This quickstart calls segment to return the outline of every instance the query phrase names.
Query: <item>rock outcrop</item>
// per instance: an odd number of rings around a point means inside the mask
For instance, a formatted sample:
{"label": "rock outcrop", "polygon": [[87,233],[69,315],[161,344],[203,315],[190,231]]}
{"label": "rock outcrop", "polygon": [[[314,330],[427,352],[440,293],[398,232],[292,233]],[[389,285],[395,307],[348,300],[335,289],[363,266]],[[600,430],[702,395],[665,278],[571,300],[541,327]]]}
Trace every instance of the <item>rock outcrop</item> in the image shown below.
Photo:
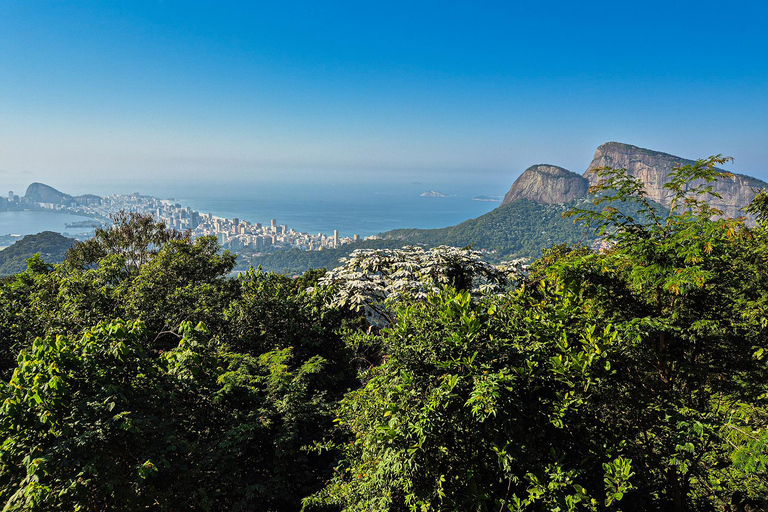
{"label": "rock outcrop", "polygon": [[25,196],[30,202],[41,203],[63,204],[71,200],[71,196],[61,192],[54,188],[41,183],[37,182],[30,184],[26,191]]}
{"label": "rock outcrop", "polygon": [[[669,206],[669,191],[663,188],[664,184],[670,182],[669,173],[676,167],[693,163],[693,161],[665,153],[650,150],[616,142],[609,142],[599,146],[589,167],[584,175],[591,185],[599,180],[593,170],[600,167],[625,168],[632,175],[642,180],[645,185],[649,198],[665,206]],[[726,217],[736,217],[744,215],[743,208],[747,206],[755,196],[755,189],[768,188],[768,183],[745,175],[736,174],[731,178],[721,179],[713,183],[713,188],[722,198],[711,197],[707,199],[711,205],[723,211]]]}
{"label": "rock outcrop", "polygon": [[564,203],[586,195],[589,185],[588,180],[578,174],[557,166],[542,164],[530,167],[515,181],[502,202],[502,206],[518,199],[527,199],[542,204],[555,204]]}

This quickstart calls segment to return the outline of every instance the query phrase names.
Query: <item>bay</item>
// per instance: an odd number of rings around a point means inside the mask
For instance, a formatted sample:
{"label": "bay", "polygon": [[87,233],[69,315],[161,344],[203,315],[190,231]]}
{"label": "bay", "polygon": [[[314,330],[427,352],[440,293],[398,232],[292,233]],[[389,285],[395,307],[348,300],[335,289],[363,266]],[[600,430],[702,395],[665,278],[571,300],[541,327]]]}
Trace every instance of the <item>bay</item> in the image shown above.
{"label": "bay", "polygon": [[0,212],[0,236],[15,235],[23,236],[30,234],[35,234],[44,231],[51,231],[70,234],[83,233],[89,231],[87,228],[67,228],[65,224],[81,221],[92,220],[88,217],[55,211],[33,210],[26,210],[24,211],[6,211]]}

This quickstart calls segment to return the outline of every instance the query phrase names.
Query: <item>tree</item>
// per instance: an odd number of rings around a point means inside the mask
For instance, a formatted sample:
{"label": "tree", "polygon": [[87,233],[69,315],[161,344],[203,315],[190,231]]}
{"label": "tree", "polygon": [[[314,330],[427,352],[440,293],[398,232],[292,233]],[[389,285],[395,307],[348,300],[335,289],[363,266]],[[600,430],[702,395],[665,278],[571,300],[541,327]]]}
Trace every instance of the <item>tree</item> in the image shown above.
{"label": "tree", "polygon": [[170,240],[159,249],[152,259],[146,262],[121,283],[116,292],[125,316],[132,318],[140,318],[146,323],[149,330],[156,333],[171,330],[186,320],[205,323],[213,332],[218,332],[222,326],[224,310],[237,293],[235,284],[226,277],[235,265],[236,256],[226,251],[221,252],[215,237],[204,236],[191,241],[187,239]]}
{"label": "tree", "polygon": [[301,447],[319,440],[324,426],[331,424],[331,403],[326,396],[325,359],[315,355],[296,362],[291,348],[271,350],[255,356],[231,352],[212,341],[204,325],[185,322],[178,328],[177,346],[165,351],[148,350],[147,335],[141,322],[105,321],[78,337],[52,336],[37,339],[30,351],[22,351],[11,381],[0,385],[0,498],[9,510],[45,511],[94,510],[243,510],[296,511],[302,497],[318,489],[330,471],[333,459],[304,452]]}
{"label": "tree", "polygon": [[165,244],[173,240],[189,239],[190,235],[167,227],[163,220],[156,221],[151,214],[144,214],[137,212],[127,212],[123,210],[110,216],[113,224],[110,228],[98,228],[92,238],[74,245],[66,254],[66,261],[73,266],[80,268],[96,264],[100,259],[109,254],[119,255],[123,257],[126,270],[137,271],[146,263],[154,257]]}
{"label": "tree", "polygon": [[585,433],[600,433],[602,420],[581,414],[592,391],[608,373],[606,356],[616,338],[610,327],[596,330],[574,304],[579,298],[564,290],[551,290],[550,300],[544,301],[524,289],[474,302],[468,293],[445,288],[439,293],[429,294],[426,299],[400,304],[396,310],[396,320],[388,329],[356,339],[383,348],[384,361],[364,374],[364,387],[346,394],[338,409],[338,426],[347,437],[325,447],[334,447],[343,453],[333,478],[325,489],[304,502],[308,507],[335,505],[344,511],[467,510],[610,510],[631,486],[632,463],[621,456],[619,448],[601,445],[599,438],[589,442]]}
{"label": "tree", "polygon": [[118,510],[152,504],[152,476],[170,451],[168,445],[151,443],[161,430],[170,427],[162,423],[162,405],[153,398],[163,395],[157,368],[140,345],[141,325],[136,323],[115,322],[96,326],[78,340],[59,335],[36,340],[30,351],[21,351],[19,365],[9,383],[4,383],[0,391],[0,437],[3,441],[0,459],[0,497],[6,504],[6,510],[87,510],[104,509],[119,503]]}
{"label": "tree", "polygon": [[601,211],[577,210],[573,214],[594,224],[608,241],[608,248],[598,253],[570,252],[550,264],[548,275],[570,289],[586,295],[592,315],[614,325],[621,341],[611,363],[617,370],[616,379],[590,402],[596,414],[607,414],[615,420],[610,431],[614,444],[623,443],[637,473],[634,490],[627,496],[628,502],[642,504],[641,509],[693,510],[734,505],[750,511],[768,506],[765,468],[767,435],[764,402],[766,366],[752,354],[761,354],[766,343],[764,319],[748,313],[765,302],[765,292],[754,290],[763,260],[755,258],[755,233],[744,225],[743,219],[726,219],[705,200],[714,193],[710,183],[727,175],[715,167],[728,159],[717,156],[674,169],[665,188],[670,194],[670,211],[665,217],[648,202],[642,182],[622,169],[599,169],[600,181],[591,191],[604,194],[595,202],[618,201],[638,204],[639,216],[630,216],[609,205]]}
{"label": "tree", "polygon": [[467,248],[461,249],[453,247],[441,246],[429,250],[419,247],[406,247],[399,249],[355,250],[348,259],[343,257],[341,266],[326,273],[320,281],[320,285],[336,287],[334,305],[345,307],[364,312],[368,321],[377,326],[385,326],[393,321],[390,305],[404,298],[422,299],[446,285],[471,292],[477,295],[501,290],[523,274],[523,259],[495,266],[483,260],[481,253]]}

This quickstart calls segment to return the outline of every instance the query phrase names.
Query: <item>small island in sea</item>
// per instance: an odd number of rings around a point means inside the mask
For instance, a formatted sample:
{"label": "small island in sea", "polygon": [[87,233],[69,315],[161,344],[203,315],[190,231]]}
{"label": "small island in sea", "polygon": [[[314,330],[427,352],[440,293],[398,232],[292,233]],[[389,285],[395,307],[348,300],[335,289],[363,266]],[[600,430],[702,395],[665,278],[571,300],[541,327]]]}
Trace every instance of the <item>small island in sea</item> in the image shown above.
{"label": "small island in sea", "polygon": [[473,201],[490,202],[499,202],[502,200],[502,196],[489,196],[479,195],[481,196],[476,196],[472,198]]}
{"label": "small island in sea", "polygon": [[419,196],[424,197],[434,197],[443,198],[450,197],[446,195],[437,191],[431,190],[429,191],[424,192]]}

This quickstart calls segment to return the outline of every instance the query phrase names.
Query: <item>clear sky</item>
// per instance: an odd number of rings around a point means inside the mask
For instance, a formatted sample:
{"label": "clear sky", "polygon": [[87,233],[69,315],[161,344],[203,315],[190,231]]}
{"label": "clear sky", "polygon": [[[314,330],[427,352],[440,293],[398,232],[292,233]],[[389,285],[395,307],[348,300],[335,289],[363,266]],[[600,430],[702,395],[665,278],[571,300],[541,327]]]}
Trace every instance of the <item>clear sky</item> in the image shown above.
{"label": "clear sky", "polygon": [[583,173],[599,143],[615,140],[691,158],[720,153],[736,158],[732,170],[768,179],[768,3],[761,1],[489,1],[295,1],[199,2],[187,0],[77,1],[0,0],[0,182],[21,191],[32,181],[43,181],[73,193],[90,192],[87,188],[152,180],[277,181],[404,179],[486,180],[500,182],[504,191],[529,164],[550,163]]}

